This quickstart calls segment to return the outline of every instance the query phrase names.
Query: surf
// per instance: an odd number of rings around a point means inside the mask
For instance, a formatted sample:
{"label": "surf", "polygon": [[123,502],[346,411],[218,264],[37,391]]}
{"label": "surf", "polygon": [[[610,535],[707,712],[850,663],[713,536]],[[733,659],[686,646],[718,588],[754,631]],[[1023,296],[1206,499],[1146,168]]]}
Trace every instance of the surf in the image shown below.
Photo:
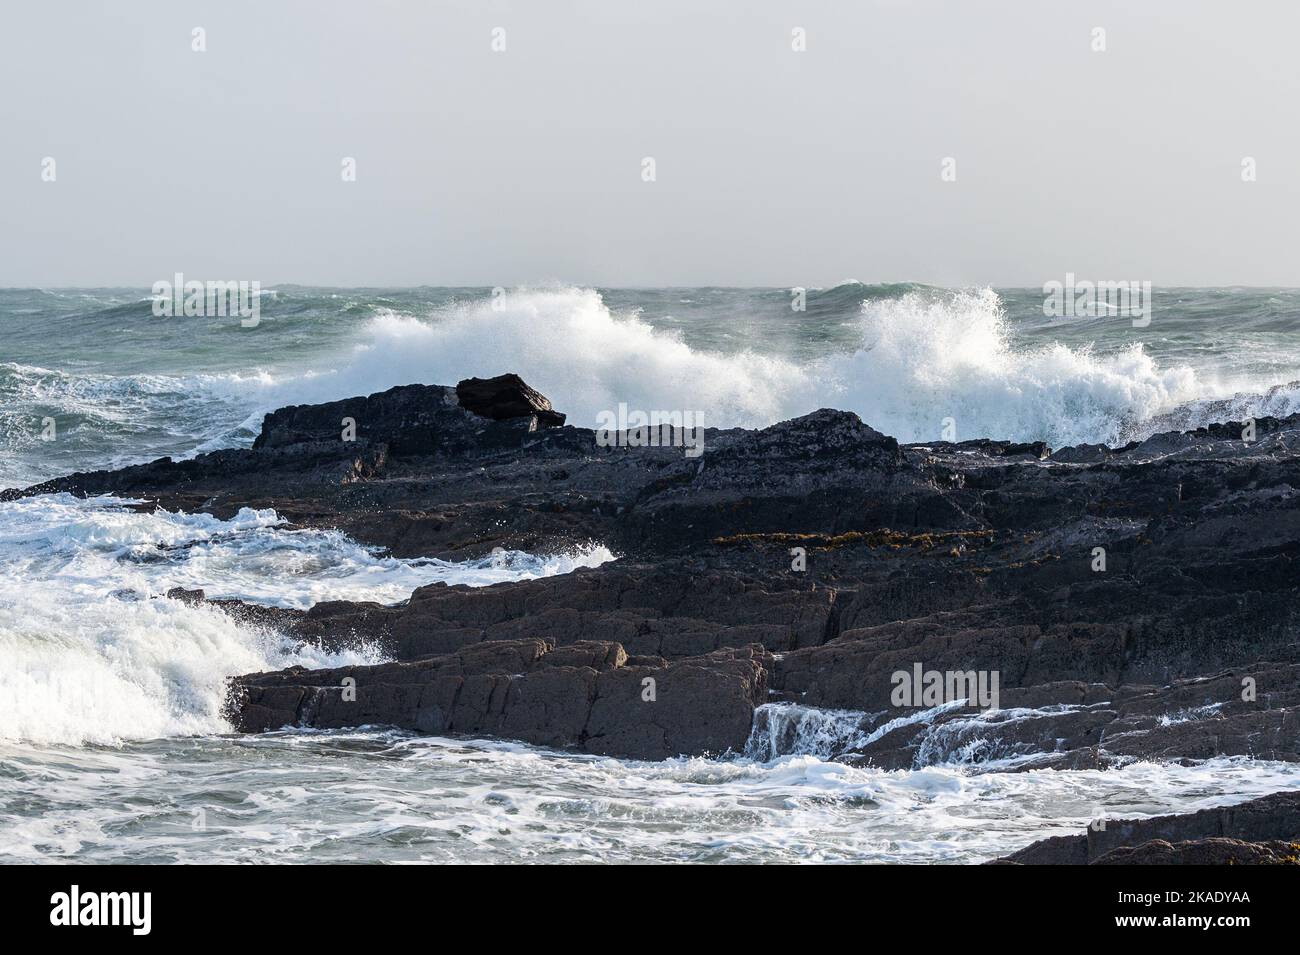
{"label": "surf", "polygon": [[[1285,345],[1300,309],[1292,293],[1212,290],[1155,293],[1155,319],[1145,330],[1103,318],[1044,322],[1041,296],[1031,290],[944,289],[912,284],[874,285],[850,282],[805,292],[802,312],[789,289],[602,290],[561,284],[513,289],[330,290],[281,288],[265,304],[257,329],[209,328],[187,371],[174,357],[194,335],[175,320],[153,318],[149,298],[120,292],[55,297],[0,290],[0,302],[20,294],[11,318],[11,360],[0,364],[0,486],[21,486],[66,473],[251,445],[264,414],[279,407],[363,395],[410,383],[442,384],[514,370],[549,396],[574,426],[592,428],[618,407],[699,409],[712,427],[760,428],[825,407],[853,411],[872,426],[905,442],[976,438],[1118,445],[1165,430],[1300,411],[1300,350]],[[60,365],[48,341],[76,341],[79,335],[120,337],[125,326],[134,341],[158,346],[111,350],[70,368]],[[1230,351],[1216,336],[1226,321],[1243,337]],[[58,426],[57,440],[41,440],[47,418]]]}
{"label": "surf", "polygon": [[203,514],[140,513],[130,501],[106,497],[83,500],[62,493],[0,503],[0,697],[9,702],[0,716],[0,739],[37,743],[120,745],[123,741],[229,732],[222,710],[227,677],[299,664],[311,668],[382,662],[380,651],[362,641],[353,648],[330,653],[289,638],[270,628],[235,620],[213,605],[193,605],[164,597],[171,587],[206,588],[210,597],[230,597],[271,606],[306,608],[323,599],[373,600],[389,604],[406,599],[414,588],[436,582],[476,586],[562,574],[614,559],[598,544],[551,556],[504,552],[465,562],[395,559],[361,546],[337,531],[293,530],[272,510],[244,509],[227,521]]}
{"label": "surf", "polygon": [[681,333],[656,328],[634,310],[612,311],[595,289],[565,287],[516,291],[498,299],[459,303],[424,317],[387,313],[371,318],[347,363],[339,371],[286,384],[286,396],[302,403],[370,392],[406,382],[441,383],[518,368],[579,426],[594,427],[602,415],[619,406],[704,409],[717,427],[759,428],[825,407],[853,411],[874,427],[904,442],[933,441],[950,432],[959,440],[983,437],[1064,444],[1119,443],[1141,433],[1145,423],[1214,391],[1192,368],[1181,364],[1163,369],[1139,342],[1109,355],[1058,343],[1027,347],[1017,341],[999,294],[989,289],[958,291],[910,288],[899,295],[868,295],[855,286],[856,309],[841,318],[855,330],[858,346],[806,361],[748,350],[725,353],[693,348]]}

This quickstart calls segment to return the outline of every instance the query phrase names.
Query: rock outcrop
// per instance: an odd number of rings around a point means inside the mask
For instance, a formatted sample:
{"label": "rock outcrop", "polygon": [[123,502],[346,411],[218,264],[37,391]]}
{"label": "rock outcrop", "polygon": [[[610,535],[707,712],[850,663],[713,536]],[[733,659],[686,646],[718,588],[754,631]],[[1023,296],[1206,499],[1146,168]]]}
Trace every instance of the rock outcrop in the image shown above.
{"label": "rock outcrop", "polygon": [[998,863],[1041,865],[1224,864],[1277,864],[1300,865],[1300,792],[1278,793],[1236,805],[1191,813],[1133,820],[1109,819],[1096,821],[1083,835],[1046,838],[1002,859]]}
{"label": "rock outcrop", "polygon": [[[617,562],[563,576],[480,588],[428,586],[396,606],[330,600],[303,612],[217,602],[232,614],[335,649],[358,640],[381,647],[393,662],[351,674],[371,694],[347,709],[331,700],[342,673],[255,675],[235,680],[236,721],[247,728],[384,721],[422,731],[489,733],[619,755],[671,755],[737,748],[740,728],[763,702],[860,711],[864,731],[832,756],[890,769],[954,760],[1076,767],[1234,755],[1297,761],[1300,748],[1300,417],[1257,419],[1250,442],[1236,423],[1157,435],[1119,448],[1066,448],[988,440],[900,445],[850,413],[825,409],[757,431],[706,429],[700,457],[676,447],[596,443],[594,431],[570,425],[516,375],[445,387],[414,385],[322,405],[285,408],[268,415],[253,447],[71,476],[3,496],[55,491],[127,494],[164,507],[230,516],[243,507],[273,508],[296,526],[337,528],[401,557],[473,558],[501,548],[551,553],[595,540],[619,554]],[[997,675],[1000,711],[894,702],[893,677],[919,665],[933,671]],[[663,720],[634,729],[653,710],[613,693],[639,673],[674,686],[686,675],[726,703],[726,718],[659,691]],[[484,669],[475,662],[523,641],[547,648],[526,666]],[[561,663],[599,644],[616,664]],[[471,684],[493,687],[484,697],[458,689]]]}
{"label": "rock outcrop", "polygon": [[754,708],[765,700],[771,656],[760,648],[730,649],[669,662],[657,657],[630,657],[618,642],[578,640],[560,647],[540,639],[484,641],[452,654],[429,656],[412,661],[311,671],[300,668],[235,678],[230,698],[231,719],[241,731],[254,732],[290,725],[328,729],[380,723],[422,733],[505,736],[544,746],[575,747],[589,753],[658,760],[683,753],[717,754],[742,750],[749,736]]}
{"label": "rock outcrop", "polygon": [[549,400],[526,384],[517,374],[507,374],[488,379],[472,378],[461,380],[456,387],[456,396],[461,407],[478,415],[495,420],[501,420],[525,417],[536,417],[543,427],[563,426],[566,416],[555,411]]}

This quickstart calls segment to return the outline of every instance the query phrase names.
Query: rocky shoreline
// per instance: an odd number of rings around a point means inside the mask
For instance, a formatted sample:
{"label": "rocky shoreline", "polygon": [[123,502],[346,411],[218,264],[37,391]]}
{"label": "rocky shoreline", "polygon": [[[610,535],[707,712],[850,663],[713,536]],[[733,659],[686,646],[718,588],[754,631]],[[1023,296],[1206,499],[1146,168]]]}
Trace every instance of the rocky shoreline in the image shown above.
{"label": "rocky shoreline", "polygon": [[1240,865],[1300,865],[1300,793],[1282,792],[1227,807],[1203,810],[1195,813],[1132,820],[1099,819],[1084,834],[1044,839],[991,864],[1048,865],[1198,865],[1217,864]]}
{"label": "rocky shoreline", "polygon": [[[860,724],[838,739],[828,757],[889,769],[917,767],[951,759],[1067,769],[1108,767],[1135,759],[1194,760],[1223,756],[1300,761],[1300,507],[1300,416],[1166,433],[1120,448],[1064,448],[986,440],[900,445],[847,412],[824,410],[758,431],[707,429],[700,457],[687,456],[670,430],[659,447],[601,444],[514,375],[445,387],[413,385],[321,405],[289,407],[267,415],[254,447],[70,476],[0,497],[52,492],[133,496],[156,506],[228,517],[243,507],[274,508],[295,526],[336,528],[396,555],[465,560],[502,548],[547,553],[598,541],[620,559],[562,576],[479,588],[431,584],[397,606],[335,601],[298,612],[220,601],[226,611],[328,647],[377,642],[392,662],[330,670],[293,669],[232,679],[229,706],[233,725],[248,733],[288,725],[327,727],[388,724],[424,733],[494,735],[590,753],[642,759],[741,752],[756,731],[782,752],[780,709],[856,711]],[[1149,825],[1137,846],[1087,837],[1087,851],[1026,848],[1009,861],[1169,861],[1169,853],[1199,860],[1221,850],[1234,861],[1296,861],[1280,844],[1300,839],[1300,807],[1279,799],[1272,828],[1206,831],[1197,814]],[[959,699],[897,701],[895,673],[996,674],[998,707],[981,708]],[[1244,839],[1256,849],[1177,848],[1188,840]],[[1141,848],[1157,838],[1175,848]]]}

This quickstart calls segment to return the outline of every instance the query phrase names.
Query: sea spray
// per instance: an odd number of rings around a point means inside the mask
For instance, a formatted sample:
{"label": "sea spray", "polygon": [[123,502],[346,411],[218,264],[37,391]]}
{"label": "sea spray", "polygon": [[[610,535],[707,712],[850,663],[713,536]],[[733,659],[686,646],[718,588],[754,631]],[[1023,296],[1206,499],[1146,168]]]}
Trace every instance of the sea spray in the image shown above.
{"label": "sea spray", "polygon": [[503,552],[467,562],[400,560],[378,554],[335,531],[290,530],[273,510],[243,509],[229,520],[161,511],[140,513],[123,500],[106,497],[85,500],[59,493],[0,503],[0,700],[0,739],[45,743],[118,743],[124,740],[227,732],[222,706],[228,676],[301,664],[312,668],[382,662],[382,653],[362,638],[350,649],[330,653],[288,638],[271,629],[237,621],[212,605],[191,605],[162,597],[170,587],[205,588],[210,596],[227,596],[286,607],[307,607],[323,599],[404,600],[414,588],[435,581],[473,585],[550,576],[613,559],[604,547],[588,546],[571,554],[541,555]]}
{"label": "sea spray", "polygon": [[999,296],[991,290],[910,292],[898,298],[866,299],[844,318],[856,326],[858,346],[806,362],[744,350],[726,353],[701,351],[633,314],[612,311],[595,290],[574,288],[514,292],[496,309],[486,302],[460,304],[429,317],[382,315],[372,319],[354,356],[334,376],[321,376],[289,388],[296,403],[372,392],[407,380],[439,384],[514,369],[575,421],[595,421],[609,408],[698,408],[718,427],[762,427],[827,406],[853,411],[872,426],[903,441],[938,440],[946,417],[955,419],[959,439],[982,437],[1045,441],[1054,446],[1087,442],[1117,443],[1130,429],[1156,414],[1203,395],[1203,386],[1190,367],[1161,368],[1139,343],[1107,356],[1058,344],[1026,348],[1017,344]]}
{"label": "sea spray", "polygon": [[[488,289],[280,289],[261,298],[265,319],[251,335],[221,319],[157,320],[147,290],[0,290],[0,317],[6,318],[6,360],[0,367],[0,485],[15,487],[71,472],[250,445],[266,412],[290,404],[339,399],[410,383],[452,384],[466,376],[516,371],[577,423],[594,423],[600,410],[618,407],[699,409],[712,427],[760,427],[826,406],[853,411],[874,427],[906,442],[987,437],[1063,444],[1138,441],[1158,431],[1300,411],[1300,350],[1292,330],[1300,319],[1300,292],[1288,290],[1158,290],[1150,328],[1105,319],[1044,322],[1041,289],[944,291],[923,286],[846,284],[807,291],[807,312],[791,312],[789,289],[598,290],[561,286],[509,290],[495,300]],[[58,440],[41,441],[41,422],[48,417],[56,423]],[[64,360],[80,341],[94,344],[74,366]]]}

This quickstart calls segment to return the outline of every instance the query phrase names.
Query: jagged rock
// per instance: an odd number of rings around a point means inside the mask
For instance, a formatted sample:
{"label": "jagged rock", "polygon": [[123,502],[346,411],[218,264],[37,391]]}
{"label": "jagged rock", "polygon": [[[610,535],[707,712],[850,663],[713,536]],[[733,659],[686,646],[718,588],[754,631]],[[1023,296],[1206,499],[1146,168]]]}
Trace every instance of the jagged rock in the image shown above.
{"label": "jagged rock", "polygon": [[394,616],[391,630],[399,642],[394,651],[402,658],[453,650],[472,642],[536,635],[564,643],[594,632],[623,643],[633,653],[677,657],[697,655],[714,649],[760,643],[775,651],[820,644],[832,611],[833,591],[815,589],[797,579],[769,583],[736,575],[683,573],[680,568],[614,566],[549,578],[482,588],[453,587],[437,584],[416,590],[407,605]]}

